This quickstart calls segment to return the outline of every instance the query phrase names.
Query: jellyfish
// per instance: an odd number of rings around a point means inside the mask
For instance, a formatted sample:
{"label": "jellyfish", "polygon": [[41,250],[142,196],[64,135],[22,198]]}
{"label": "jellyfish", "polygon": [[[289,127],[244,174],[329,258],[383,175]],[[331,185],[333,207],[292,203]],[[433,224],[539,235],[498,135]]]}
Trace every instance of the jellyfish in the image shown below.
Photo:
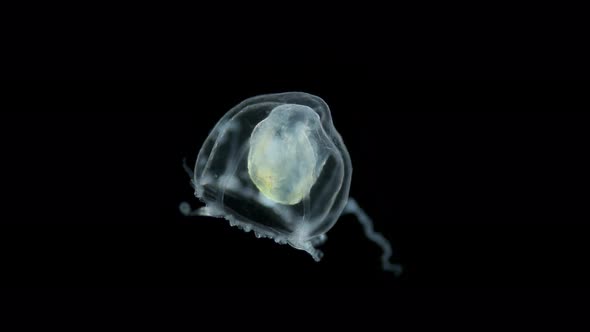
{"label": "jellyfish", "polygon": [[252,231],[257,238],[269,238],[280,244],[287,244],[308,253],[318,262],[324,254],[317,248],[328,239],[326,235],[342,214],[353,214],[361,224],[365,235],[382,249],[381,261],[383,270],[401,274],[401,266],[390,262],[392,251],[389,241],[374,229],[372,220],[349,195],[352,171],[351,159],[341,137],[333,125],[329,107],[320,97],[302,92],[287,92],[261,95],[246,99],[227,112],[214,127],[199,151],[194,169],[189,168],[185,161],[184,167],[190,177],[195,196],[206,206],[193,210],[188,202],[181,203],[180,210],[185,216],[206,216],[226,219],[231,226],[235,226],[247,232]]}

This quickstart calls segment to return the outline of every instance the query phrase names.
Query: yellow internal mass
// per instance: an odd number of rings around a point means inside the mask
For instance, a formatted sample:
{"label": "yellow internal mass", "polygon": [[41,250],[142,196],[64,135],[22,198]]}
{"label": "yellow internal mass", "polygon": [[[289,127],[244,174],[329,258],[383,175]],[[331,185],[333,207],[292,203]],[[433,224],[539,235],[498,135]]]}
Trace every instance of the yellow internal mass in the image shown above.
{"label": "yellow internal mass", "polygon": [[314,170],[316,163],[315,153],[303,129],[299,127],[287,128],[279,133],[276,125],[271,118],[260,123],[255,129],[250,140],[250,149],[248,157],[248,172],[252,181],[256,186],[267,198],[282,204],[293,205],[298,203],[309,193],[310,189],[315,181]]}
{"label": "yellow internal mass", "polygon": [[260,170],[256,175],[257,180],[256,183],[259,189],[267,196],[272,195],[276,182],[276,179],[274,175],[273,177],[272,171],[268,170]]}

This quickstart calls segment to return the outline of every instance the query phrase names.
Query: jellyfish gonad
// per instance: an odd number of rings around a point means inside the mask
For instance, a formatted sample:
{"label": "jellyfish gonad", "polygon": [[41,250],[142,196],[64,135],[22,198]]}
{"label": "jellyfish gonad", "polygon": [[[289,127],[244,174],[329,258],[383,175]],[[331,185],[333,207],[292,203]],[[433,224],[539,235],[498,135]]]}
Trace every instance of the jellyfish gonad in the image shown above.
{"label": "jellyfish gonad", "polygon": [[363,227],[365,236],[382,248],[382,269],[400,274],[402,266],[390,262],[392,251],[388,240],[374,230],[372,221],[349,194],[352,170],[350,157],[341,137],[334,127],[328,105],[319,97],[304,92],[289,92],[256,96],[245,100],[226,113],[213,128],[199,152],[194,170],[185,165],[197,198],[204,203],[204,207],[194,210],[184,201],[179,208],[183,214],[226,218],[232,226],[236,226],[247,232],[252,230],[257,238],[266,237],[309,253],[318,262],[323,254],[317,247],[327,240],[326,233],[331,229],[342,214],[354,214]]}

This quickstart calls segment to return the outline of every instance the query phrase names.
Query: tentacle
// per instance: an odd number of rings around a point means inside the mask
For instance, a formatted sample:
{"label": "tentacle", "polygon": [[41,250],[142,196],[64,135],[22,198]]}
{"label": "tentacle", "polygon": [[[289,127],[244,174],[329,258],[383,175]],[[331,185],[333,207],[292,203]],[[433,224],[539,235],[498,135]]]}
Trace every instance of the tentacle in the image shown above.
{"label": "tentacle", "polygon": [[389,261],[392,255],[392,249],[388,240],[380,233],[374,230],[373,222],[369,216],[365,213],[363,209],[358,206],[357,202],[353,198],[349,198],[344,210],[342,214],[351,214],[355,215],[357,219],[362,226],[365,234],[368,239],[380,246],[383,252],[381,258],[382,266],[385,271],[393,272],[394,274],[399,275],[402,273],[402,266],[398,264],[394,264]]}

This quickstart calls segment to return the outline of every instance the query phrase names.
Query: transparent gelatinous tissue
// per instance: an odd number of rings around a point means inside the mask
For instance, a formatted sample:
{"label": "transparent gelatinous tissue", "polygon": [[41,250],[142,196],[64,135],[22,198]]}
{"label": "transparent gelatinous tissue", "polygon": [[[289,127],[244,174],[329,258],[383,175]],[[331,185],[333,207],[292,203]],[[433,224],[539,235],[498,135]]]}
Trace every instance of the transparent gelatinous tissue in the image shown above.
{"label": "transparent gelatinous tissue", "polygon": [[326,233],[343,213],[351,213],[357,216],[366,235],[383,249],[382,261],[383,269],[397,273],[402,272],[399,265],[390,263],[391,247],[384,237],[373,230],[372,221],[349,195],[352,171],[350,156],[341,137],[334,127],[328,105],[319,97],[301,92],[284,93],[261,95],[247,99],[228,111],[217,123],[204,143],[198,155],[194,171],[186,167],[191,176],[195,194],[206,206],[193,211],[188,203],[181,203],[180,210],[186,215],[198,215],[225,218],[232,225],[247,231],[253,230],[257,237],[267,237],[307,252],[318,262],[323,254],[317,247],[326,240]]}

